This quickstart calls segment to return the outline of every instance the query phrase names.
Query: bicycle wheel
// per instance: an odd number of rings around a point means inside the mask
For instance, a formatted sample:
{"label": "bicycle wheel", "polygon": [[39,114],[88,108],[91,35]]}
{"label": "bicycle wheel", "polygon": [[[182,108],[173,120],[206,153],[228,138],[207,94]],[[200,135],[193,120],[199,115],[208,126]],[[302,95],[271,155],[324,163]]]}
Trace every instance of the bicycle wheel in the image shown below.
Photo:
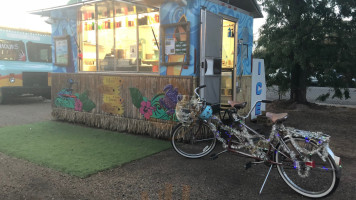
{"label": "bicycle wheel", "polygon": [[206,123],[200,122],[202,123],[194,123],[188,126],[183,126],[182,124],[178,124],[173,130],[172,138],[171,142],[176,152],[185,157],[190,158],[199,158],[204,156],[210,153],[214,148],[216,144],[216,138],[213,132]]}
{"label": "bicycle wheel", "polygon": [[[319,198],[324,197],[330,194],[335,191],[338,185],[339,181],[340,169],[336,166],[335,162],[329,154],[325,162],[316,154],[312,155],[308,155],[300,156],[297,150],[292,144],[290,139],[286,139],[284,142],[290,151],[294,152],[298,161],[293,161],[290,157],[290,153],[287,152],[287,148],[283,148],[282,144],[278,146],[278,150],[275,157],[277,163],[282,163],[282,165],[277,165],[278,172],[283,179],[292,189],[301,194],[308,197],[315,198]],[[300,146],[309,150],[316,149],[317,145],[314,143],[306,141],[302,138],[293,138]],[[311,163],[315,164],[315,167],[310,167]],[[304,157],[304,160],[301,158]]]}

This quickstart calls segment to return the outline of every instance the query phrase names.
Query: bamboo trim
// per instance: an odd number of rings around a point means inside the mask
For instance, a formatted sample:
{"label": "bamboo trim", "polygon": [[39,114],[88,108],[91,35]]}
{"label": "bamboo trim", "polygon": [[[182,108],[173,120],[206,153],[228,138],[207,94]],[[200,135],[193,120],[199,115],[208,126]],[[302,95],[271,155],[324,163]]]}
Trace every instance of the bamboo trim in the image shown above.
{"label": "bamboo trim", "polygon": [[139,135],[144,135],[156,138],[163,139],[170,139],[170,134],[172,129],[175,124],[173,123],[165,123],[134,119],[125,118],[112,115],[98,114],[89,113],[83,112],[79,112],[67,109],[57,108],[52,108],[52,115],[56,120],[65,121],[72,123],[77,123],[85,125],[90,127],[101,128],[108,130],[120,132],[126,132]]}

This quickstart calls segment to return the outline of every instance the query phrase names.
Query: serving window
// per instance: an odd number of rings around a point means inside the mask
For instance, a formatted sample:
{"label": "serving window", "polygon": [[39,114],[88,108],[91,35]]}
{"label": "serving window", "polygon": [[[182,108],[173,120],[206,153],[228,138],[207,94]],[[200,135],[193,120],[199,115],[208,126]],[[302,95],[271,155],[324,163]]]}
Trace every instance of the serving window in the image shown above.
{"label": "serving window", "polygon": [[153,9],[120,2],[112,2],[110,1],[82,7],[81,11],[82,19],[80,26],[80,44],[82,52],[82,62],[80,62],[80,71],[113,71],[136,72],[158,72],[159,58],[159,12]]}
{"label": "serving window", "polygon": [[83,58],[82,57],[82,62],[80,62],[80,71],[97,71],[96,60],[97,56],[96,45],[96,22],[95,18],[96,18],[95,6],[86,6],[82,8],[82,16],[81,29],[80,29],[82,33],[81,36],[81,47]]}
{"label": "serving window", "polygon": [[28,42],[26,43],[27,47],[28,55],[28,60],[31,62],[44,62],[51,63],[52,61],[52,56],[51,51],[52,53],[51,45],[47,44],[37,43],[32,42]]}

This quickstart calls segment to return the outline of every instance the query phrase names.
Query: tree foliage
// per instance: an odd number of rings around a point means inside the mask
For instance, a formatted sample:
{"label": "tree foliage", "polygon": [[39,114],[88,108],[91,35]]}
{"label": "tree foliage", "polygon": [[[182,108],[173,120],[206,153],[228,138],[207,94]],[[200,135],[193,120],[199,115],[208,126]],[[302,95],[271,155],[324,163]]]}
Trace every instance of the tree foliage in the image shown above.
{"label": "tree foliage", "polygon": [[306,89],[310,82],[310,77],[317,77],[319,85],[335,87],[333,97],[344,98],[349,98],[348,87],[355,87],[352,79],[356,77],[356,0],[260,0],[264,8],[268,15],[265,23],[260,30],[260,36],[254,55],[265,59],[267,74],[271,74],[274,76],[267,76],[267,83],[279,85],[282,90],[291,90],[291,100],[302,103],[306,103]]}

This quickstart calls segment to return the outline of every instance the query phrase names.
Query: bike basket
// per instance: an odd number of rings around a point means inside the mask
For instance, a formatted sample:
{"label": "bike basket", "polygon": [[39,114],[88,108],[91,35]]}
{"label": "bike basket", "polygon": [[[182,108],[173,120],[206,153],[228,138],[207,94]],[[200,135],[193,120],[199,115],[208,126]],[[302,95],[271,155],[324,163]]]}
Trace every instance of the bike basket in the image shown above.
{"label": "bike basket", "polygon": [[179,101],[178,102],[176,106],[176,114],[178,121],[182,123],[186,123],[190,124],[191,123],[197,119],[200,113],[200,107],[202,107],[198,105],[198,99],[197,99],[194,97],[190,98],[189,96],[183,95],[181,100]]}
{"label": "bike basket", "polygon": [[199,114],[199,118],[203,119],[204,120],[208,120],[211,116],[212,118],[213,111],[211,106],[209,105],[205,105],[202,110],[200,116]]}

